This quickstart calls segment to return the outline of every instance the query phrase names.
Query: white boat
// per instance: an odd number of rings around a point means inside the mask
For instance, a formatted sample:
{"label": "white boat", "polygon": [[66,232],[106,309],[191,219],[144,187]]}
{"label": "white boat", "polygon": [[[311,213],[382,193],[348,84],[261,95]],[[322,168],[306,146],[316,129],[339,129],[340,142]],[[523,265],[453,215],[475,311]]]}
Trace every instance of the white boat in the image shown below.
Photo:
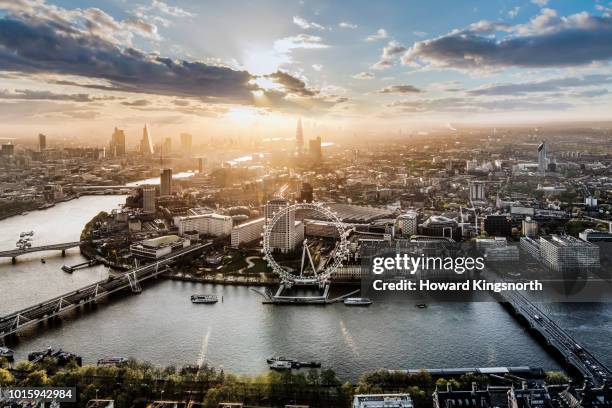
{"label": "white boat", "polygon": [[5,347],[0,347],[0,358],[4,358],[8,360],[9,361],[13,361],[14,354],[13,350],[10,349]]}
{"label": "white boat", "polygon": [[217,303],[218,299],[217,295],[211,294],[195,294],[191,296],[191,302],[194,303],[204,303],[208,304],[213,303]]}
{"label": "white boat", "polygon": [[270,369],[281,370],[288,370],[292,369],[293,365],[291,361],[282,360],[278,360],[270,364]]}
{"label": "white boat", "polygon": [[368,306],[372,304],[373,303],[371,299],[367,298],[347,298],[345,299],[344,299],[343,303],[348,306]]}
{"label": "white boat", "polygon": [[120,365],[128,361],[127,360],[127,359],[123,357],[110,357],[112,358],[107,358],[98,360],[97,363],[98,367],[99,366]]}

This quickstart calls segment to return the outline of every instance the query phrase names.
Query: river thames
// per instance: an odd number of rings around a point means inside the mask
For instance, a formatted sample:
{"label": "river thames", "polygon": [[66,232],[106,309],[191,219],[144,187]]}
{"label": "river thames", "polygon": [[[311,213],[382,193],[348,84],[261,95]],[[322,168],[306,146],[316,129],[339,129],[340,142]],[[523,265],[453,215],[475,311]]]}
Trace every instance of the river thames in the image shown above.
{"label": "river thames", "polygon": [[[264,305],[260,296],[246,287],[209,285],[160,279],[146,284],[141,294],[117,296],[93,309],[64,317],[60,324],[48,329],[24,332],[11,347],[15,349],[17,359],[25,359],[29,352],[51,347],[78,353],[86,363],[94,363],[100,358],[116,356],[132,357],[163,365],[179,365],[203,362],[235,373],[254,374],[267,371],[266,357],[284,355],[302,360],[320,359],[324,368],[332,368],[344,379],[354,379],[366,371],[378,368],[426,368],[530,365],[559,370],[559,364],[496,302],[430,304],[425,310],[406,305],[378,303],[368,308],[350,308],[343,305],[300,307]],[[61,266],[75,264],[84,260],[77,249],[71,249],[63,258],[59,252],[40,253],[19,257],[16,266],[8,259],[0,259],[0,316],[107,277],[109,271],[102,265],[69,273],[61,271]],[[21,231],[35,230],[34,245],[77,240],[85,223],[101,210],[109,211],[125,201],[125,196],[89,196],[59,204],[52,208],[0,221],[0,249],[13,249]],[[542,304],[547,313],[608,365],[612,367],[612,304]],[[213,305],[193,305],[188,297],[195,292],[214,292],[223,297],[223,301]]]}

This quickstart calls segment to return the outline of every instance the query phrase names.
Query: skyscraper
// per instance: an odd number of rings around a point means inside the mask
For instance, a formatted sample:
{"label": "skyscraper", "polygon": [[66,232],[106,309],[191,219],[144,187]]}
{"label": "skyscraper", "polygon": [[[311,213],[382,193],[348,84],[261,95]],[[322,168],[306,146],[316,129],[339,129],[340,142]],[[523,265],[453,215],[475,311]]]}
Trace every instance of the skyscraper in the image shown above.
{"label": "skyscraper", "polygon": [[485,185],[483,182],[475,181],[470,181],[469,184],[469,197],[471,201],[484,201],[486,200],[485,193]]}
{"label": "skyscraper", "polygon": [[321,139],[322,138],[318,136],[318,137],[309,141],[309,152],[312,159],[316,161],[320,161],[322,158]]}
{"label": "skyscraper", "polygon": [[296,151],[298,155],[302,155],[303,153],[304,140],[303,137],[303,130],[302,126],[301,117],[298,119],[296,131]]}
{"label": "skyscraper", "polygon": [[172,191],[172,169],[166,168],[161,171],[160,178],[160,195],[163,196],[171,195]]}
{"label": "skyscraper", "polygon": [[124,156],[126,151],[125,146],[125,136],[124,131],[115,127],[114,132],[111,138],[110,147],[109,145],[110,155],[113,157]]}
{"label": "skyscraper", "polygon": [[156,205],[155,201],[156,195],[156,190],[154,186],[147,185],[143,187],[143,211],[146,213],[155,213],[156,209]]}
{"label": "skyscraper", "polygon": [[165,137],[163,145],[162,150],[164,154],[170,154],[172,150],[172,139],[169,137]]}
{"label": "skyscraper", "polygon": [[538,172],[542,174],[544,174],[546,171],[548,163],[547,157],[546,142],[542,141],[537,150],[538,152]]}
{"label": "skyscraper", "polygon": [[147,124],[144,125],[143,130],[142,137],[140,143],[140,153],[143,155],[150,155],[154,154],[153,144],[152,142],[151,135]]}
{"label": "skyscraper", "polygon": [[192,135],[188,133],[181,133],[180,136],[181,144],[181,148],[183,155],[187,157],[191,155],[192,145]]}
{"label": "skyscraper", "polygon": [[46,148],[46,135],[45,135],[41,133],[41,134],[38,135],[39,147],[39,151],[41,152],[45,150]]}

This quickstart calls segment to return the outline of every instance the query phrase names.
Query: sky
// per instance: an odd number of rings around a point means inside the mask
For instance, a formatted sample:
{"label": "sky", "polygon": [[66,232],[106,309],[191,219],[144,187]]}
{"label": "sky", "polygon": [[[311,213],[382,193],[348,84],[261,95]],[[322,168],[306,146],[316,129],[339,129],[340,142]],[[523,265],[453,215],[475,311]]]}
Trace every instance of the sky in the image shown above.
{"label": "sky", "polygon": [[223,1],[123,0],[89,1],[0,0],[0,137],[27,137],[41,132],[65,137],[108,138],[115,125],[136,133],[148,122],[157,138],[185,131],[200,134],[226,135],[277,136],[294,131],[297,118],[303,117],[307,134],[327,136],[336,133],[378,132],[416,129],[424,125],[519,123],[609,120],[612,109],[612,1],[558,0],[416,1],[227,0]]}

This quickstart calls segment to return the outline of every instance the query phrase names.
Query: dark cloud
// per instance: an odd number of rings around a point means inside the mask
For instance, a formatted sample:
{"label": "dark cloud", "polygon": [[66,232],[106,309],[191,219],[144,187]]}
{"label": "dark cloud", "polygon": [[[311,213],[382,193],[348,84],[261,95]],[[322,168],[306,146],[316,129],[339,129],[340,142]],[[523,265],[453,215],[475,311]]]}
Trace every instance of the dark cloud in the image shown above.
{"label": "dark cloud", "polygon": [[141,107],[147,106],[151,105],[151,102],[149,100],[143,99],[137,99],[139,100],[121,102],[121,104],[126,106]]}
{"label": "dark cloud", "polygon": [[150,93],[178,96],[195,97],[223,102],[249,103],[252,99],[251,90],[258,88],[249,82],[255,77],[245,71],[239,71],[226,67],[182,60],[176,60],[142,52],[133,48],[122,48],[107,40],[64,24],[57,24],[50,20],[31,17],[22,19],[10,16],[0,19],[0,70],[24,72],[29,74],[44,73],[75,75],[101,79],[108,82],[107,90]]}
{"label": "dark cloud", "polygon": [[279,70],[271,74],[264,76],[270,79],[282,86],[288,93],[300,96],[310,97],[314,96],[318,93],[306,87],[306,83],[302,80],[287,73]]}
{"label": "dark cloud", "polygon": [[446,35],[433,39],[417,42],[402,56],[402,63],[409,65],[420,65],[459,69],[519,67],[560,67],[584,65],[599,61],[606,61],[612,58],[612,16],[595,16],[584,12],[565,17],[558,17],[555,11],[550,9],[543,9],[540,14],[526,24],[511,26],[504,24],[488,22],[479,22],[461,30],[455,30]]}
{"label": "dark cloud", "polygon": [[519,95],[531,93],[556,92],[572,88],[586,87],[593,86],[598,87],[612,83],[612,75],[595,74],[578,77],[572,77],[558,78],[540,81],[534,81],[510,84],[495,84],[469,90],[468,94],[480,96],[483,95],[491,96],[502,95]]}
{"label": "dark cloud", "polygon": [[420,93],[423,91],[411,85],[393,85],[384,88],[378,91],[378,93],[388,94],[389,93]]}

